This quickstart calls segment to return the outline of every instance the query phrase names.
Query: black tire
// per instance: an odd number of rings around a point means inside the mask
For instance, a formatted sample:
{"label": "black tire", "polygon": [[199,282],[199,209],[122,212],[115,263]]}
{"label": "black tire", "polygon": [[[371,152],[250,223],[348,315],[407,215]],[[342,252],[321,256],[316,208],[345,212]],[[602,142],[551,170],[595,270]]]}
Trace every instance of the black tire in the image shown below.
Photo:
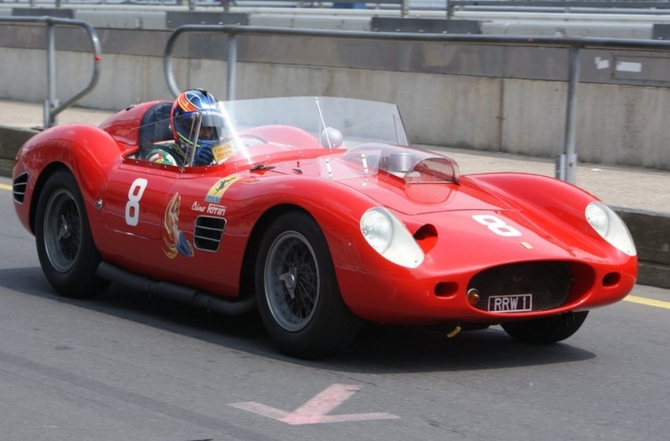
{"label": "black tire", "polygon": [[74,177],[69,171],[59,170],[49,177],[39,197],[36,214],[35,229],[37,252],[43,272],[54,289],[61,295],[74,298],[87,298],[95,296],[107,289],[110,283],[94,275],[101,259],[93,241],[81,192]]}
{"label": "black tire", "polygon": [[354,338],[362,322],[347,307],[340,294],[330,253],[324,236],[314,219],[302,212],[287,212],[278,217],[267,230],[261,242],[256,265],[255,278],[257,301],[261,319],[270,337],[283,352],[295,357],[309,359],[327,356],[343,350]]}
{"label": "black tire", "polygon": [[546,344],[553,343],[567,339],[575,333],[583,324],[588,314],[588,311],[578,312],[543,318],[523,321],[503,323],[501,326],[510,336],[517,340],[530,343]]}

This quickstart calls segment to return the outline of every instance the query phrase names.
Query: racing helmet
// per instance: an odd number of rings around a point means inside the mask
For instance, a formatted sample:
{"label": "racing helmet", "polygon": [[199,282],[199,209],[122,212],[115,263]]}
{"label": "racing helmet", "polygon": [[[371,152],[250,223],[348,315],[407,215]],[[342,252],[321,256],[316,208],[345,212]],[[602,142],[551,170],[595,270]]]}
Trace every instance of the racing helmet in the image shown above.
{"label": "racing helmet", "polygon": [[[184,155],[188,154],[194,146],[194,141],[196,141],[195,147],[213,147],[218,144],[225,133],[224,119],[215,97],[203,89],[190,89],[180,94],[175,101],[170,112],[170,125],[174,139]],[[202,120],[200,126],[200,132],[196,138],[195,128],[197,127],[195,115],[202,114]]]}

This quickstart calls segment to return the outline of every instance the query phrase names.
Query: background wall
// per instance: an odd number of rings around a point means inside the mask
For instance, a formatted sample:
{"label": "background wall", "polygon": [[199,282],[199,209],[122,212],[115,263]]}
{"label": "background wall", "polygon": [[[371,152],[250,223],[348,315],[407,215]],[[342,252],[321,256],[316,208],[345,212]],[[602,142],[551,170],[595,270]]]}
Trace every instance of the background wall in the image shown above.
{"label": "background wall", "polygon": [[[440,145],[550,157],[562,153],[563,145],[567,84],[563,81],[556,81],[382,70],[243,61],[238,63],[236,98],[300,95],[331,95],[356,97],[398,103],[411,140],[417,144]],[[670,126],[666,121],[670,108],[670,88],[642,85],[582,83],[578,85],[576,149],[581,161],[670,169]],[[165,80],[162,56],[103,53],[100,81],[94,91],[80,101],[78,105],[99,109],[121,109],[134,102],[155,99],[172,99]],[[46,96],[46,61],[44,50],[32,49],[0,48],[0,98],[42,103]],[[175,78],[180,88],[205,87],[221,98],[226,97],[226,62],[220,59],[174,59]],[[91,54],[59,50],[57,54],[57,92],[62,101],[85,86],[91,77],[92,67]]]}
{"label": "background wall", "polygon": [[[413,143],[552,157],[563,153],[569,52],[565,49],[339,39],[238,35],[236,99],[294,95],[339,95],[398,103]],[[660,52],[635,52],[582,49],[580,81],[577,90],[576,150],[580,161],[646,167],[670,170],[670,126],[664,121],[670,110],[670,53]],[[172,98],[165,80],[163,53],[173,28],[194,16],[176,11],[93,9],[80,5],[75,9],[59,9],[96,27],[102,49],[101,77],[95,89],[77,104],[88,108],[116,110],[138,101]],[[45,25],[0,25],[0,98],[43,103],[46,96]],[[670,21],[670,15],[627,22],[611,18],[609,24],[581,18],[572,22],[567,14],[554,14],[556,20],[504,16],[489,19],[479,13],[479,21],[466,27],[481,33],[524,33],[538,35],[554,34],[650,38],[656,21]],[[179,88],[206,87],[221,99],[226,97],[226,38],[225,34],[184,34],[175,48],[172,68]],[[90,44],[84,31],[76,28],[56,28],[57,96],[63,101],[88,84],[93,69]],[[226,20],[231,17],[256,25],[342,27],[345,22],[367,30],[377,18],[354,11],[312,13],[309,17],[291,13],[222,14],[209,9],[209,14],[198,13],[198,19]],[[454,21],[423,20],[433,26]]]}

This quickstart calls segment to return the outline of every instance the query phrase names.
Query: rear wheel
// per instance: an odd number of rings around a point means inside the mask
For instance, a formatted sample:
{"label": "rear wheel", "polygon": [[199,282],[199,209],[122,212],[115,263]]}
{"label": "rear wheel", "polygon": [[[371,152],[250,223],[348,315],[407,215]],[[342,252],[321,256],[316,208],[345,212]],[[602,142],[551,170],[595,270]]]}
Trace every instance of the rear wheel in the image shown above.
{"label": "rear wheel", "polygon": [[564,340],[573,335],[583,324],[588,314],[588,311],[584,311],[543,318],[514,322],[503,323],[501,326],[510,336],[517,340],[532,343],[552,343]]}
{"label": "rear wheel", "polygon": [[290,212],[282,215],[273,222],[263,238],[259,251],[256,269],[256,291],[260,314],[265,327],[272,340],[287,354],[302,358],[315,358],[329,355],[345,348],[353,339],[360,325],[360,319],[349,310],[340,295],[331,257],[323,234],[315,221],[304,212]]}
{"label": "rear wheel", "polygon": [[94,275],[101,258],[93,242],[81,192],[75,179],[69,171],[59,170],[49,177],[39,197],[36,214],[35,231],[38,255],[42,269],[49,282],[59,294],[69,297],[80,298],[92,297],[104,291],[110,283]]}

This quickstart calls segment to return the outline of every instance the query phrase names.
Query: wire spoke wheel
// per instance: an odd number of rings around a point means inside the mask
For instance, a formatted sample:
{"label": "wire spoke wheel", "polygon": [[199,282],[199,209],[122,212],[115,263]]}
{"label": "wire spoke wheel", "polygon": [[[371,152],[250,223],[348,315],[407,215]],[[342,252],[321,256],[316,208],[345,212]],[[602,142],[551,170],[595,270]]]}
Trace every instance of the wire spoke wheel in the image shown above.
{"label": "wire spoke wheel", "polygon": [[313,317],[319,298],[319,273],[313,249],[303,236],[295,232],[287,232],[282,234],[272,243],[266,263],[265,276],[265,294],[271,313],[279,325],[284,329],[290,332],[298,331],[304,328]]}
{"label": "wire spoke wheel", "polygon": [[93,240],[82,195],[74,176],[68,170],[56,170],[46,181],[37,201],[35,232],[38,255],[42,269],[46,277],[57,292],[64,296],[78,298],[91,297],[103,292],[110,283],[94,275],[101,259]]}
{"label": "wire spoke wheel", "polygon": [[67,189],[60,189],[52,195],[47,204],[44,216],[44,244],[48,258],[52,265],[57,271],[66,272],[72,268],[79,253],[81,245],[81,215],[72,194]]}
{"label": "wire spoke wheel", "polygon": [[309,214],[297,210],[283,213],[271,222],[265,229],[257,255],[255,279],[257,302],[261,318],[270,338],[287,354],[302,358],[315,358],[333,354],[345,348],[355,336],[361,320],[351,312],[341,297],[330,252],[325,237],[318,224]]}

